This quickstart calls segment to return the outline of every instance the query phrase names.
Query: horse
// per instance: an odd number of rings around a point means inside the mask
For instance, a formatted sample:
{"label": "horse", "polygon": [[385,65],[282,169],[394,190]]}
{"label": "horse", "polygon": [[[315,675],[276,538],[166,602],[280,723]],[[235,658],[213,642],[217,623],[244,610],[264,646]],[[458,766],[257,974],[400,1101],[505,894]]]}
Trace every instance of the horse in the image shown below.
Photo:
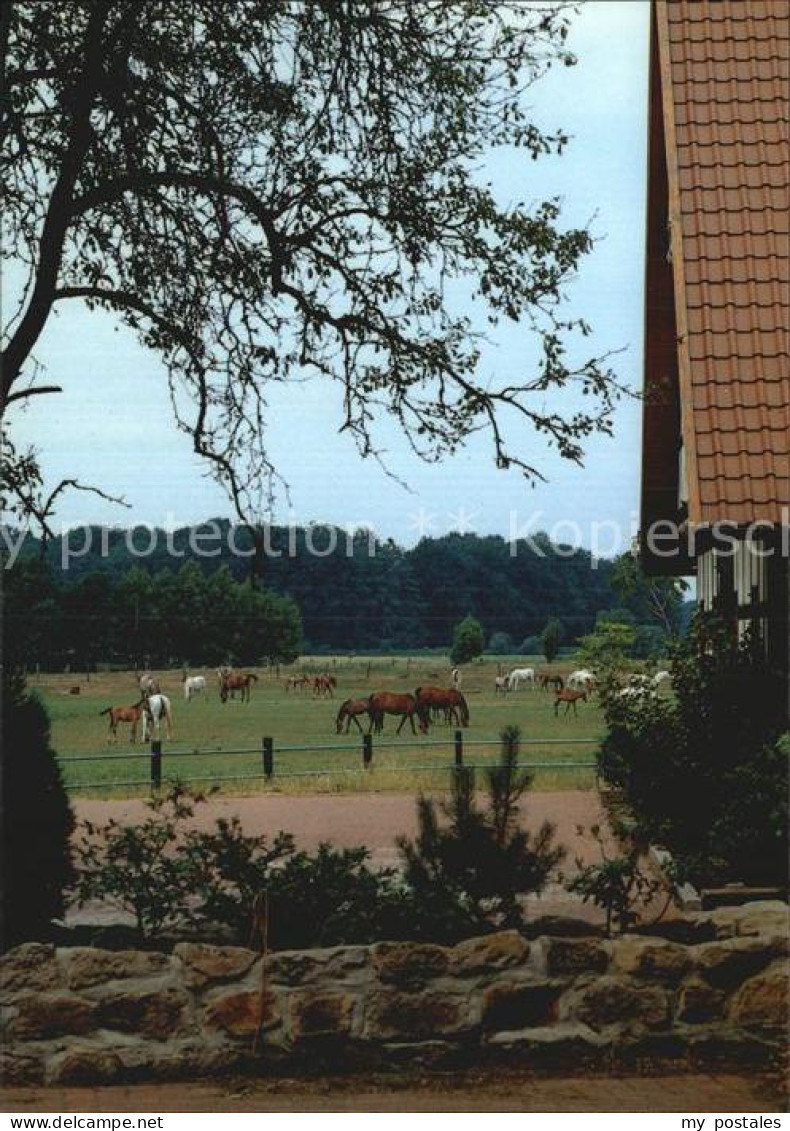
{"label": "horse", "polygon": [[334,689],[338,684],[334,676],[327,674],[320,674],[314,678],[313,685],[314,696],[333,697]]}
{"label": "horse", "polygon": [[184,676],[183,680],[185,700],[190,701],[193,697],[206,693],[206,678],[202,676],[192,676],[190,677]]}
{"label": "horse", "polygon": [[534,688],[535,682],[535,669],[529,666],[528,668],[514,669],[510,674],[508,678],[509,682],[509,690],[517,690],[519,686],[522,682],[526,682],[531,688]]}
{"label": "horse", "polygon": [[166,729],[166,738],[173,739],[173,721],[170,700],[166,695],[160,693],[146,697],[143,714],[143,741],[148,741],[149,731],[158,738],[160,733],[160,722],[164,718]]}
{"label": "horse", "polygon": [[507,674],[495,677],[494,684],[494,688],[495,694],[507,694],[509,690],[509,676]]}
{"label": "horse", "polygon": [[[109,728],[113,737],[117,738],[117,728],[119,723],[126,722],[131,724],[131,742],[136,743],[137,726],[141,716],[145,717],[146,698],[142,697],[138,702],[130,706],[122,707],[110,707],[100,712],[100,716],[109,715]],[[145,739],[145,722],[143,738]]]}
{"label": "horse", "polygon": [[459,690],[461,683],[461,673],[459,667],[454,667],[451,673],[452,685],[455,690]]}
{"label": "horse", "polygon": [[428,711],[439,710],[445,712],[445,718],[448,722],[454,720],[465,728],[469,723],[469,711],[467,703],[463,695],[455,688],[446,689],[438,687],[419,687],[413,692],[420,707]]}
{"label": "horse", "polygon": [[660,670],[651,678],[651,685],[654,689],[658,689],[666,682],[671,683],[671,673],[666,670]]}
{"label": "horse", "polygon": [[146,672],[139,678],[139,689],[142,696],[161,693],[161,688],[158,680],[153,677],[150,672]]}
{"label": "horse", "polygon": [[559,675],[544,674],[540,676],[539,683],[541,690],[548,691],[552,685],[556,692],[563,690],[564,684],[563,678]]}
{"label": "horse", "polygon": [[241,702],[249,702],[251,693],[251,682],[257,682],[258,678],[256,674],[252,673],[245,674],[231,674],[226,676],[223,680],[220,690],[220,696],[223,703],[227,701],[228,697],[235,697],[235,691],[241,691]]}
{"label": "horse", "polygon": [[368,732],[382,733],[383,727],[384,715],[389,714],[401,716],[401,721],[395,733],[399,734],[406,720],[410,722],[412,733],[416,735],[414,719],[415,714],[419,721],[419,729],[422,734],[428,733],[428,721],[427,714],[414,695],[388,692],[375,692],[370,696],[368,710],[370,721]]}
{"label": "horse", "polygon": [[570,689],[590,691],[594,689],[596,682],[595,674],[591,671],[586,669],[579,669],[570,674],[567,681],[567,687]]}
{"label": "horse", "polygon": [[310,682],[309,676],[305,673],[291,676],[286,680],[285,689],[286,692],[292,691],[296,692],[297,690],[306,691],[309,686]]}
{"label": "horse", "polygon": [[369,712],[370,703],[369,699],[348,699],[341,704],[336,719],[336,731],[338,734],[343,733],[343,724],[345,721],[345,733],[348,734],[352,720],[362,734],[362,727],[359,722],[359,716]]}
{"label": "horse", "polygon": [[575,716],[577,713],[577,702],[580,700],[587,702],[588,694],[587,690],[576,690],[568,688],[560,690],[556,694],[554,708],[555,717],[558,717],[558,710],[560,703],[565,703],[565,715],[567,715],[572,704]]}

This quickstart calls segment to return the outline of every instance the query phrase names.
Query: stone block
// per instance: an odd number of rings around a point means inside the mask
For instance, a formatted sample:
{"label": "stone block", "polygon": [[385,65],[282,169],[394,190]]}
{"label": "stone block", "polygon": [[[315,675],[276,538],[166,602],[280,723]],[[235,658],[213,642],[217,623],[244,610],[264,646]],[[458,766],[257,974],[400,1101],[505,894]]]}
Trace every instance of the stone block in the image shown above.
{"label": "stone block", "polygon": [[260,992],[256,990],[242,990],[223,993],[214,997],[207,1003],[204,1017],[206,1026],[212,1030],[218,1030],[232,1037],[253,1037],[260,1025],[263,1032],[279,1024],[281,1017],[278,1001],[273,991],[267,990],[262,1004]]}
{"label": "stone block", "polygon": [[687,949],[679,944],[656,938],[627,936],[616,940],[613,945],[613,966],[618,970],[628,974],[673,984],[681,980],[691,965],[691,957]]}
{"label": "stone block", "polygon": [[422,986],[432,979],[444,973],[448,968],[451,951],[444,947],[435,944],[404,942],[380,943],[373,946],[372,951],[373,966],[379,978],[383,982],[401,986]]}
{"label": "stone block", "polygon": [[455,946],[450,953],[450,968],[453,973],[466,974],[476,974],[515,967],[526,963],[530,953],[530,943],[516,930],[508,930],[481,937],[465,940]]}
{"label": "stone block", "polygon": [[0,999],[9,1000],[17,992],[45,991],[59,988],[62,984],[61,976],[55,957],[55,948],[50,944],[32,942],[21,945],[0,956]]}
{"label": "stone block", "polygon": [[187,995],[181,990],[174,987],[154,990],[128,990],[108,994],[96,1002],[97,1020],[99,1027],[148,1037],[160,1040],[165,1040],[182,1030],[186,1023]]}
{"label": "stone block", "polygon": [[139,951],[109,951],[86,947],[76,947],[59,951],[58,955],[68,986],[73,989],[81,989],[117,980],[154,977],[165,973],[169,969],[170,961],[167,955],[155,952]]}
{"label": "stone block", "polygon": [[787,1033],[790,1017],[790,974],[786,961],[778,961],[745,982],[736,992],[731,1003],[730,1016],[734,1025],[750,1030],[763,1030]]}
{"label": "stone block", "polygon": [[569,1014],[599,1030],[611,1025],[624,1025],[630,1027],[659,1028],[668,1021],[668,996],[662,987],[636,982],[629,978],[609,975],[599,978],[571,992],[567,999]]}
{"label": "stone block", "polygon": [[555,981],[521,982],[515,980],[498,982],[488,987],[482,994],[482,1023],[485,1029],[512,1030],[545,1026],[555,1021],[558,1015],[558,1000],[563,986]]}
{"label": "stone block", "polygon": [[184,966],[184,980],[187,985],[194,987],[202,987],[215,982],[226,982],[243,977],[253,966],[259,956],[253,951],[242,947],[218,946],[195,943],[179,943],[174,950],[174,954]]}

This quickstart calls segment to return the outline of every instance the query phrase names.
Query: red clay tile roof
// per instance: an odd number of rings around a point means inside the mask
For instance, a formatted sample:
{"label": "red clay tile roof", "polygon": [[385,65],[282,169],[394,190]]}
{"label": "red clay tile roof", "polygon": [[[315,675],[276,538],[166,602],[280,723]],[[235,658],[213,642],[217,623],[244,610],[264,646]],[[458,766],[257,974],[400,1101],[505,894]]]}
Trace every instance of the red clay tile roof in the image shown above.
{"label": "red clay tile roof", "polygon": [[788,61],[790,57],[790,7],[786,0],[656,0],[656,16],[667,153],[671,231],[679,350],[679,368],[691,522],[788,521],[786,509],[790,503],[790,361],[787,330],[790,324],[789,231]]}

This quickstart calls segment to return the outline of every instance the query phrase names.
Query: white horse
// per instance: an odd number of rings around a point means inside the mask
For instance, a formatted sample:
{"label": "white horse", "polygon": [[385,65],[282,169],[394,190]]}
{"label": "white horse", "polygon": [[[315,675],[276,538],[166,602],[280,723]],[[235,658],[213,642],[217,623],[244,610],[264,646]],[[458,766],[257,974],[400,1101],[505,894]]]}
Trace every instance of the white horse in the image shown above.
{"label": "white horse", "polygon": [[147,695],[158,694],[161,690],[159,682],[152,676],[150,672],[146,672],[139,678],[139,688],[142,695]]}
{"label": "white horse", "polygon": [[193,676],[191,677],[185,677],[183,681],[184,689],[184,697],[189,702],[192,698],[205,693],[207,686],[205,676]]}
{"label": "white horse", "polygon": [[665,682],[671,682],[671,673],[666,670],[660,670],[651,678],[651,686],[656,689],[660,688]]}
{"label": "white horse", "polygon": [[514,669],[510,674],[508,678],[508,690],[512,691],[517,689],[523,681],[532,689],[534,689],[535,683],[535,669],[529,666],[528,668]]}
{"label": "white horse", "polygon": [[170,700],[166,695],[159,693],[147,697],[143,713],[143,733],[142,737],[144,742],[148,740],[150,733],[159,738],[160,733],[160,723],[164,717],[167,739],[173,739],[173,723]]}
{"label": "white horse", "polygon": [[509,687],[509,676],[507,674],[495,677],[495,694],[507,694]]}
{"label": "white horse", "polygon": [[590,691],[596,682],[594,673],[586,669],[578,669],[570,674],[567,681],[567,688],[575,690],[581,690]]}

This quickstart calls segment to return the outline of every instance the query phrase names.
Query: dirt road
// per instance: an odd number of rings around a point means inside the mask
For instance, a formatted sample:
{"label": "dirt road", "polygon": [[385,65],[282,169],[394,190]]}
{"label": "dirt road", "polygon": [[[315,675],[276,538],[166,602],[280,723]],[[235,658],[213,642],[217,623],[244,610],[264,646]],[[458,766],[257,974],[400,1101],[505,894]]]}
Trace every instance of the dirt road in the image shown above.
{"label": "dirt road", "polygon": [[0,1109],[4,1112],[95,1113],[244,1112],[659,1112],[708,1113],[782,1112],[784,1108],[759,1077],[696,1074],[658,1077],[587,1077],[539,1078],[500,1072],[441,1078],[342,1078],[330,1080],[251,1080],[81,1088],[10,1088],[0,1091]]}

